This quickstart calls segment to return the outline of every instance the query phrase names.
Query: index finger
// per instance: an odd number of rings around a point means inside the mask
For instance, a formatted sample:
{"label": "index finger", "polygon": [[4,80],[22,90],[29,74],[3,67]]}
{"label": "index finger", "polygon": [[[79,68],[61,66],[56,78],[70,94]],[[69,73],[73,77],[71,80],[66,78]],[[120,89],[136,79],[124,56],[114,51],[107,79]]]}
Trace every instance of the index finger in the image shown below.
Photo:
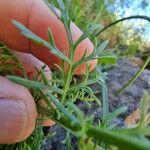
{"label": "index finger", "polygon": [[[1,0],[0,3],[0,40],[4,42],[8,46],[13,49],[15,50],[33,54],[36,57],[41,60],[48,65],[51,66],[55,63],[60,65],[60,59],[50,53],[48,49],[42,46],[36,44],[22,36],[17,28],[12,24],[11,20],[16,20],[20,22],[28,28],[33,32],[42,38],[46,40],[48,39],[47,32],[48,28],[50,28],[52,32],[54,39],[56,45],[59,50],[64,51],[68,56],[69,52],[69,44],[67,34],[64,27],[63,23],[52,13],[43,1],[44,0],[13,0],[13,2],[10,0]],[[85,52],[85,50],[88,56],[93,50],[93,45],[89,39],[85,39],[85,40],[81,42],[78,46],[75,54],[74,61],[79,61],[77,60],[81,59]],[[72,35],[74,42],[81,36],[82,32],[74,23],[71,23],[71,29]],[[83,71],[85,71],[86,66],[84,65],[80,66],[77,71],[76,73],[79,74]],[[95,59],[89,62],[91,69],[95,68],[96,63]]]}

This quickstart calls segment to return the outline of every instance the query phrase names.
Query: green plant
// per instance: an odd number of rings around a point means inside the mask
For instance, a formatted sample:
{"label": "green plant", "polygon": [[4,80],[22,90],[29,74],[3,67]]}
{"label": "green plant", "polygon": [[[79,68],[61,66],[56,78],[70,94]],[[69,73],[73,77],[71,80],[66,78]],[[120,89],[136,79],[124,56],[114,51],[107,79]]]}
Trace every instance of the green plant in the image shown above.
{"label": "green plant", "polygon": [[[95,59],[99,59],[100,63],[108,64],[115,63],[116,61],[115,57],[105,52],[104,50],[108,43],[107,40],[98,46],[96,38],[95,39],[95,48],[92,54],[88,56],[84,55],[79,61],[75,62],[73,60],[74,55],[77,45],[83,40],[88,37],[93,36],[94,32],[100,27],[96,25],[89,27],[75,43],[73,42],[70,29],[70,22],[71,22],[68,11],[69,5],[66,8],[62,0],[57,0],[61,14],[60,19],[64,24],[68,37],[70,45],[70,54],[68,58],[64,53],[59,51],[56,47],[50,30],[48,30],[49,42],[42,39],[33,33],[24,26],[18,22],[14,21],[13,22],[23,35],[37,43],[45,46],[50,49],[51,53],[58,57],[63,61],[62,65],[58,66],[58,70],[52,75],[52,80],[48,81],[44,75],[43,70],[39,71],[40,76],[42,76],[42,82],[38,81],[36,76],[33,81],[26,78],[18,77],[14,74],[7,77],[14,82],[25,86],[32,89],[35,95],[37,94],[39,98],[44,100],[47,104],[47,108],[37,105],[38,112],[44,116],[46,116],[64,127],[67,131],[67,136],[65,141],[70,138],[70,133],[74,134],[77,138],[78,142],[78,149],[84,150],[105,149],[131,149],[142,150],[140,149],[148,150],[150,149],[150,145],[148,141],[145,136],[150,134],[150,128],[146,126],[143,118],[146,112],[142,112],[141,118],[141,122],[139,126],[132,129],[124,128],[122,129],[112,128],[112,124],[111,121],[121,113],[126,111],[126,107],[120,108],[113,112],[109,112],[109,108],[108,95],[107,87],[105,82],[106,74],[101,71],[101,67],[97,67],[91,75],[89,72],[89,67],[87,63],[86,71],[81,80],[76,79],[73,75],[75,70],[80,64],[85,63],[85,64],[89,61]],[[93,90],[88,86],[98,82],[101,89],[102,86],[102,99],[103,117],[99,124],[94,125],[93,118],[85,115],[74,103],[77,100],[81,100],[89,104],[92,101],[96,101],[101,108],[100,101],[94,94]],[[23,142],[15,145],[1,145],[0,148],[7,149],[40,149],[40,145],[44,137],[42,130],[42,127],[37,127],[33,135]],[[68,63],[68,72],[64,72],[64,63]],[[53,11],[56,9],[46,1],[48,6]],[[148,101],[148,96],[145,94],[144,101]],[[47,93],[43,93],[43,89],[47,89],[49,91]],[[8,48],[4,47],[6,52],[10,52]],[[143,103],[142,110],[146,109],[145,108],[145,103]],[[68,149],[70,149],[70,144],[68,144]],[[4,65],[0,67],[5,67]]]}

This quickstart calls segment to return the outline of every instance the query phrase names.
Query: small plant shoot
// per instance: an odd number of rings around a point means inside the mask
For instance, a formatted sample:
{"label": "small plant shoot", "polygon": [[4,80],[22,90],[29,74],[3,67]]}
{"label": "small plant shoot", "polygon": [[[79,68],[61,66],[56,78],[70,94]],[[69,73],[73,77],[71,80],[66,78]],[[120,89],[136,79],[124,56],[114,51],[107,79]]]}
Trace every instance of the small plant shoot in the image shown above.
{"label": "small plant shoot", "polygon": [[[111,66],[117,63],[117,56],[108,50],[107,47],[110,43],[107,41],[99,42],[96,36],[111,26],[111,25],[104,28],[98,24],[90,25],[86,28],[80,37],[75,42],[73,39],[70,27],[72,23],[72,19],[69,10],[70,5],[62,0],[57,0],[57,3],[48,0],[44,0],[47,6],[57,17],[63,24],[68,38],[70,52],[67,54],[57,48],[51,29],[47,29],[48,41],[44,40],[15,19],[11,21],[19,31],[23,35],[31,41],[48,48],[50,53],[52,54],[60,60],[60,64],[56,64],[51,74],[52,78],[48,80],[44,72],[44,67],[31,79],[29,79],[21,63],[15,56],[9,48],[2,43],[0,45],[1,52],[0,59],[0,75],[7,76],[7,78],[13,82],[24,86],[28,88],[32,94],[37,105],[38,114],[36,127],[32,135],[24,141],[13,145],[0,145],[0,149],[23,150],[40,150],[42,143],[46,138],[50,138],[55,135],[50,133],[48,135],[44,135],[42,122],[46,119],[50,119],[57,124],[61,125],[66,131],[66,138],[62,142],[67,145],[68,150],[74,149],[71,140],[72,136],[75,136],[77,140],[77,146],[78,150],[115,150],[119,149],[130,150],[150,150],[150,143],[147,136],[150,136],[150,128],[148,125],[147,120],[149,99],[148,93],[145,92],[145,94],[140,105],[140,119],[136,126],[131,128],[127,127],[118,128],[112,121],[127,110],[126,106],[121,107],[112,112],[109,109],[109,104],[108,91],[106,82],[107,78],[107,74],[103,68],[108,65]],[[92,115],[85,114],[85,112],[76,105],[79,101],[90,107],[92,103],[96,103],[102,110],[102,115],[96,123],[94,120],[94,116]],[[79,60],[75,61],[75,55],[79,44],[88,38],[94,42],[94,49],[89,55],[85,49],[83,56]],[[133,83],[145,68],[150,61],[150,56],[141,69],[130,81],[115,94],[119,94],[124,91],[127,87]],[[93,71],[89,62],[94,60],[98,63]],[[22,72],[22,76],[18,76],[13,70],[14,67],[19,69],[20,72]],[[96,92],[92,89],[92,84],[98,84],[100,88]],[[80,75],[75,75],[81,65],[85,65],[85,69],[80,71]],[[46,105],[44,106],[37,103],[42,99]],[[99,91],[101,94],[101,100],[96,96]],[[13,61],[11,66],[8,61]],[[55,7],[55,3],[61,13]],[[141,17],[144,19],[149,19],[146,17]],[[133,17],[128,18],[132,19]]]}

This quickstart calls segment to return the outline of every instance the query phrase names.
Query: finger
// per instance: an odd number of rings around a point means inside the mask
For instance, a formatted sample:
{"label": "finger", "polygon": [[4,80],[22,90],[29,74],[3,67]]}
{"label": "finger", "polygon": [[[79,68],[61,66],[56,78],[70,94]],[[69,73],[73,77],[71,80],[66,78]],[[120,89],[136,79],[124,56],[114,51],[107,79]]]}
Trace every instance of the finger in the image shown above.
{"label": "finger", "polygon": [[[26,71],[29,78],[31,79],[38,73],[36,72],[41,70],[44,65],[45,67],[43,71],[47,80],[50,80],[51,78],[51,72],[48,66],[45,66],[45,64],[32,55],[30,54],[25,54],[20,52],[14,51],[15,54],[19,60],[23,65]],[[47,119],[43,121],[43,126],[51,126],[55,124],[56,123],[51,120],[51,119]],[[47,107],[47,105],[45,101],[43,100],[41,100],[37,103],[40,105],[44,107]]]}
{"label": "finger", "polygon": [[[48,39],[47,32],[48,27],[51,29],[53,34],[55,43],[59,50],[63,51],[67,54],[69,54],[69,44],[66,32],[63,24],[47,7],[42,0],[29,0],[31,1],[26,0],[22,1],[18,0],[14,0],[12,5],[10,7],[10,4],[11,0],[1,0],[0,3],[2,8],[0,8],[0,15],[1,13],[0,21],[3,22],[0,26],[1,30],[0,31],[0,39],[13,49],[20,51],[24,50],[24,52],[29,52],[50,66],[51,66],[55,63],[60,65],[60,60],[56,57],[51,54],[48,49],[38,45],[24,38],[16,28],[12,25],[11,20],[14,19],[22,23],[23,24],[35,33],[46,40]],[[93,50],[93,45],[88,38],[87,38],[78,45],[74,60],[76,61],[80,59],[81,59],[86,50],[88,56]],[[74,42],[81,36],[82,32],[75,24],[71,23],[71,29],[72,35]],[[85,71],[85,64],[77,68],[76,74],[81,74],[81,71]],[[91,67],[91,71],[95,66],[96,64],[96,60],[93,60],[88,63]]]}
{"label": "finger", "polygon": [[[30,98],[25,99],[25,102],[27,102],[26,108],[29,109],[28,113],[34,114],[36,110],[34,109],[35,105],[34,101],[29,92],[27,91],[22,90],[22,88],[13,84],[9,84],[9,83],[6,78],[5,81],[1,79],[0,78],[0,143],[7,143],[5,144],[15,143],[23,140],[27,138],[32,132],[34,128],[34,127],[33,123],[35,124],[35,116],[34,118],[31,114],[30,116],[22,105],[24,105],[24,103],[21,104],[21,98],[29,97],[24,94],[30,95]],[[43,67],[43,63],[33,56],[29,54],[25,54],[18,52],[14,52],[22,64],[23,64],[28,76],[31,78],[37,73],[37,69],[39,70]],[[51,77],[50,71],[48,67],[45,67],[44,72],[48,80],[52,78]],[[44,126],[49,126],[54,124],[55,123],[50,120],[46,120],[42,122]],[[28,121],[27,118],[30,117],[29,122],[30,122],[30,120],[34,121],[32,122],[27,125]],[[29,130],[24,132],[24,128],[29,128]],[[20,93],[19,99],[18,97],[18,93]],[[9,113],[10,108],[11,106],[11,112]],[[5,91],[3,93],[2,89],[3,90]],[[11,63],[11,60],[10,62],[7,63]],[[2,129],[3,132],[1,132]],[[10,131],[13,130],[13,132]],[[12,94],[13,96],[10,95]],[[15,129],[13,128],[16,127]]]}
{"label": "finger", "polygon": [[[49,80],[51,79],[51,72],[48,66],[46,65],[41,61],[35,57],[33,55],[20,52],[14,51],[13,52],[16,56],[19,61],[20,61],[24,68],[29,78],[32,79],[37,73],[39,71],[42,69],[44,72],[45,75],[48,81]],[[42,68],[44,67],[44,71]]]}
{"label": "finger", "polygon": [[0,40],[6,43],[7,45],[8,46],[13,49],[17,49],[16,50],[28,52],[29,48],[29,40],[27,39],[19,33],[19,31],[13,26],[12,22],[13,18],[15,20],[17,20],[26,26],[28,21],[27,20],[28,12],[30,8],[31,4],[30,4],[32,0],[14,0],[12,4],[12,1],[10,0],[0,0],[0,23],[1,21],[0,28]]}
{"label": "finger", "polygon": [[0,144],[11,144],[25,140],[33,131],[35,126],[37,114],[36,106],[32,97],[28,90],[24,87],[20,85],[13,83],[6,78],[4,77],[0,77]]}

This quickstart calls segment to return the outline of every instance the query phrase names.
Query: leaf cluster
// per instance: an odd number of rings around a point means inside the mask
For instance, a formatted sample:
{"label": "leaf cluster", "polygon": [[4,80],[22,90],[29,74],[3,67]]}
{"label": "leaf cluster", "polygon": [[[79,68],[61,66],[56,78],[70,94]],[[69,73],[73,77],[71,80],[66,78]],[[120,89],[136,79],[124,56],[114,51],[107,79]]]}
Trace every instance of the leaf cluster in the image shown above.
{"label": "leaf cluster", "polygon": [[[56,46],[50,29],[48,29],[48,34],[49,40],[47,41],[41,38],[28,29],[17,21],[12,21],[21,32],[24,36],[33,41],[48,48],[52,54],[58,57],[62,62],[59,66],[57,65],[58,70],[52,74],[52,80],[47,80],[44,74],[44,67],[37,73],[41,77],[40,82],[38,76],[35,76],[32,81],[27,78],[19,77],[14,74],[14,76],[8,76],[8,79],[16,83],[26,86],[34,91],[34,97],[38,99],[43,99],[47,105],[46,107],[41,106],[37,104],[38,113],[42,115],[42,119],[37,117],[37,121],[41,121],[46,118],[49,118],[64,127],[67,131],[67,136],[63,143],[67,142],[68,149],[71,149],[70,138],[71,133],[77,137],[78,145],[78,149],[86,150],[115,149],[131,149],[142,150],[140,149],[149,150],[150,146],[148,140],[144,137],[150,134],[150,128],[146,126],[145,119],[145,115],[148,111],[144,111],[146,107],[148,99],[148,95],[146,93],[141,106],[141,119],[137,127],[131,128],[126,128],[118,129],[115,124],[112,124],[113,119],[122,113],[126,111],[125,107],[120,108],[113,112],[109,112],[109,104],[107,86],[105,82],[106,77],[105,73],[101,71],[101,67],[96,69],[94,73],[90,74],[89,71],[90,67],[88,64],[89,60],[98,59],[100,63],[108,64],[112,64],[116,62],[116,58],[109,53],[105,52],[105,48],[109,42],[106,41],[98,45],[95,37],[95,47],[93,51],[90,55],[84,54],[82,58],[76,62],[74,62],[74,55],[78,44],[87,38],[93,35],[96,30],[100,27],[97,25],[91,26],[87,29],[85,31],[76,42],[73,42],[70,27],[71,22],[68,11],[69,5],[65,6],[62,0],[57,0],[57,3],[61,11],[61,15],[58,15],[59,19],[63,22],[68,36],[70,47],[70,52],[69,56],[59,50]],[[94,101],[103,109],[102,118],[96,126],[93,121],[94,120],[93,116],[89,116],[87,115],[75,105],[75,102],[79,100],[89,104]],[[37,126],[32,136],[24,142],[17,144],[17,149],[40,149],[40,145],[44,137],[41,126],[39,127]],[[99,82],[99,86],[102,93],[102,107],[101,105],[101,101],[97,98],[92,89],[89,85],[94,84]],[[75,71],[79,65],[84,64],[82,63],[86,64],[86,72],[82,75],[81,79],[73,76]],[[51,10],[56,14],[56,9],[53,4],[49,3],[47,0],[46,3]],[[66,63],[68,66],[68,70],[66,73],[64,67]],[[14,149],[15,145],[12,145],[8,148]],[[0,148],[4,148],[2,144]],[[10,57],[14,55],[11,53]],[[1,67],[5,67],[2,64]],[[23,147],[18,147],[21,145]],[[4,54],[6,53],[4,50]]]}

